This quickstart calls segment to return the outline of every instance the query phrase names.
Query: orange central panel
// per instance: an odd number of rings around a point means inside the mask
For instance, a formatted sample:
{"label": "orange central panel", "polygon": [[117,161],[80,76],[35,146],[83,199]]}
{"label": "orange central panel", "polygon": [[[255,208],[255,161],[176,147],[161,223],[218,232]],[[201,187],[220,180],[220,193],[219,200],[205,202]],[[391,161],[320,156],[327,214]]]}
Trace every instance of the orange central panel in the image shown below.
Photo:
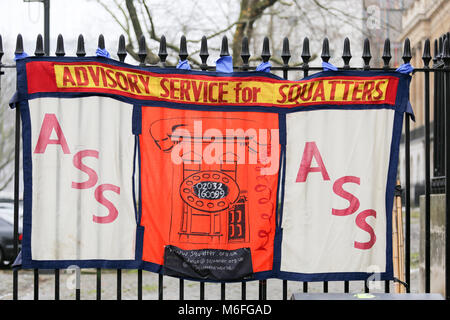
{"label": "orange central panel", "polygon": [[253,272],[272,270],[279,155],[278,115],[259,112],[231,112],[183,110],[160,107],[142,107],[142,132],[140,136],[141,160],[141,184],[142,214],[141,225],[145,227],[143,254],[143,261],[164,265],[164,246],[171,245],[184,250],[214,249],[231,250],[250,247],[252,260]]}

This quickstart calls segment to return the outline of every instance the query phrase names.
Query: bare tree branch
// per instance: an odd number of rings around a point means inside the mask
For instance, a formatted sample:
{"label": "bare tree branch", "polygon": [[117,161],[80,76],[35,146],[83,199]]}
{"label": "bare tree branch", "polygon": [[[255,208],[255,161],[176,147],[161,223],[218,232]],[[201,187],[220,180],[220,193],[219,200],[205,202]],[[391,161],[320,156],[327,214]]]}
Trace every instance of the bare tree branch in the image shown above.
{"label": "bare tree branch", "polygon": [[[141,24],[133,0],[126,0],[126,7],[128,11],[130,19],[134,29],[135,33],[136,40],[138,41],[143,34]],[[155,41],[159,42],[161,41],[161,37],[157,35],[155,26],[153,22],[153,18],[150,10],[145,1],[141,0],[141,4],[144,8],[148,19],[150,23],[150,29],[147,30],[150,38]],[[147,46],[147,53],[146,62],[150,64],[157,64],[159,61],[159,57]],[[137,54],[134,50],[133,46],[130,40],[126,47],[127,52],[136,60],[139,59]],[[166,42],[166,47],[176,52],[179,52],[179,47],[171,43]],[[202,63],[189,56],[188,59],[190,62],[198,66]]]}
{"label": "bare tree branch", "polygon": [[240,9],[239,22],[236,28],[233,38],[232,48],[233,54],[233,60],[238,61],[242,40],[246,35],[250,41],[252,37],[253,29],[254,22],[263,15],[264,10],[270,7],[275,4],[278,0],[242,0]]}
{"label": "bare tree branch", "polygon": [[[282,33],[296,38],[294,46],[297,51],[300,44],[298,33],[295,29],[301,28],[302,35],[307,33],[311,39],[317,39],[326,35],[332,39],[341,30],[334,27],[333,21],[339,21],[340,25],[346,24],[362,34],[366,31],[361,24],[365,19],[355,15],[341,2],[336,5],[334,1],[322,0],[239,0],[239,7],[222,2],[214,9],[215,13],[209,15],[199,11],[204,9],[200,2],[191,1],[189,6],[183,7],[181,16],[173,7],[177,5],[159,7],[152,2],[145,0],[114,0],[117,10],[102,4],[128,36],[127,52],[135,59],[140,60],[137,54],[136,43],[143,34],[151,40],[147,42],[147,64],[158,64],[157,47],[153,41],[160,43],[162,34],[161,20],[161,10],[167,10],[162,15],[170,13],[171,25],[176,32],[166,32],[166,47],[175,54],[179,54],[179,45],[173,37],[180,32],[188,36],[187,44],[196,44],[201,41],[198,31],[203,32],[211,43],[210,50],[214,52],[213,46],[219,46],[219,36],[232,34],[231,47],[234,62],[240,61],[241,44],[244,36],[248,37],[252,48],[252,42],[260,39],[265,33],[271,41],[271,52],[279,52],[280,37]],[[191,64],[197,66],[201,65],[198,56],[198,48],[189,48],[190,53],[188,59]],[[201,25],[196,25],[197,21],[191,21],[200,16]],[[168,57],[169,64],[174,62],[174,56]],[[259,48],[255,48],[254,56],[258,56]],[[216,19],[217,15],[221,15],[226,19]],[[277,64],[277,57],[270,60]],[[122,13],[123,19],[118,12]]]}

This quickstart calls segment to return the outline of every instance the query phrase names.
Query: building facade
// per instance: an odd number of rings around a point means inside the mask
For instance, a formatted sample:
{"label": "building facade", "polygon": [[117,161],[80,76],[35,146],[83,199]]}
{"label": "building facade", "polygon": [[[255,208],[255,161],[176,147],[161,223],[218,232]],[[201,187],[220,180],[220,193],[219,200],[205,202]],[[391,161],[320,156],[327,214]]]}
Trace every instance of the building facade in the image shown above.
{"label": "building facade", "polygon": [[[413,0],[403,13],[402,18],[402,30],[399,34],[397,39],[399,43],[403,43],[407,37],[410,41],[412,58],[410,63],[413,67],[420,68],[424,67],[422,58],[425,40],[430,38],[431,46],[431,56],[435,57],[434,41],[444,34],[450,31],[450,1],[446,0]],[[413,75],[410,88],[410,101],[414,111],[415,117],[415,121],[410,121],[411,135],[410,151],[411,185],[412,204],[419,205],[419,195],[424,193],[425,173],[425,132],[424,128],[425,122],[424,113],[425,109],[424,104],[425,93],[424,82],[424,73],[417,73]],[[433,101],[433,76],[430,76],[430,120],[431,124],[430,128],[431,138],[431,166],[430,171],[433,177],[433,122],[434,118]],[[402,185],[404,185],[405,177],[405,157],[403,145],[400,150],[399,169],[399,177]],[[434,62],[431,60],[430,68]]]}
{"label": "building facade", "polygon": [[369,40],[371,45],[371,52],[372,58],[371,63],[373,67],[383,67],[382,55],[385,40],[389,37],[390,41],[391,56],[390,65],[395,68],[402,64],[402,49],[403,45],[400,38],[403,29],[402,22],[402,16],[406,9],[411,5],[414,0],[363,0],[363,14],[365,18],[364,33]]}

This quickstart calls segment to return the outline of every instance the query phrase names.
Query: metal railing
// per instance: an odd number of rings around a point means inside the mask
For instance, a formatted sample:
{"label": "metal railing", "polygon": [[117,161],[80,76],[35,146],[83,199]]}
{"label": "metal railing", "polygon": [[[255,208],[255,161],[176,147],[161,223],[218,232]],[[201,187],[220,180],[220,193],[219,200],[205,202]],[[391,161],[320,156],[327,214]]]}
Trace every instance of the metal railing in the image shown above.
{"label": "metal railing", "polygon": [[[425,168],[425,292],[430,293],[430,258],[431,254],[430,225],[430,193],[445,193],[446,209],[446,229],[445,246],[446,262],[445,277],[446,299],[450,299],[450,243],[449,239],[450,203],[450,179],[445,179],[450,173],[450,157],[446,157],[450,149],[450,75],[450,34],[446,33],[434,41],[434,57],[431,56],[430,39],[425,41],[422,57],[423,67],[414,69],[413,73],[422,73],[424,77],[424,97],[423,106],[424,110]],[[411,140],[410,115],[405,112],[405,120],[403,144],[405,155],[405,179],[403,188],[405,213],[405,272],[406,292],[411,292],[410,282],[411,276],[411,191],[410,144]],[[373,69],[370,64],[372,58],[369,39],[364,40],[362,58],[364,63],[362,67],[351,67],[349,62],[352,58],[349,39],[345,38],[342,55],[343,65],[339,70],[374,70],[395,71],[390,65],[391,56],[389,39],[385,40],[382,57],[383,67]],[[291,55],[288,38],[283,39],[281,58],[284,64],[270,68],[276,72],[282,72],[283,78],[288,79],[290,72],[301,72],[305,77],[311,72],[321,71],[323,67],[313,67],[309,65],[311,57],[309,46],[309,39],[305,36],[301,54],[302,64],[298,66],[288,65]],[[14,200],[14,234],[15,252],[18,253],[19,180],[20,138],[20,111],[16,109]],[[250,55],[248,39],[244,36],[241,53],[242,63],[233,68],[239,71],[255,70],[255,67],[249,65]],[[202,37],[199,55],[201,59],[201,64],[192,68],[206,71],[214,71],[216,67],[206,64],[209,57],[206,37]],[[146,64],[147,50],[144,35],[139,40],[139,49],[137,53],[139,66],[151,68],[155,66]],[[158,55],[161,61],[156,67],[173,68],[165,63],[168,56],[165,37],[161,37]],[[434,94],[432,105],[434,109],[433,136],[433,177],[431,177],[431,144],[430,93],[432,89]],[[119,37],[117,55],[122,63],[128,54],[125,47],[125,39],[123,35]],[[102,299],[102,269],[96,269],[96,299]],[[268,62],[271,58],[269,47],[269,39],[265,37],[260,57],[263,62]],[[402,59],[404,63],[410,63],[412,57],[409,38],[404,42]],[[143,270],[137,270],[137,299],[143,299]],[[189,56],[184,35],[181,39],[178,55],[181,61],[186,60]],[[55,283],[54,290],[54,300],[60,300],[60,270],[54,270]],[[327,63],[330,59],[329,40],[325,38],[322,45],[321,60]],[[58,35],[55,56],[66,56],[63,37]],[[42,36],[38,34],[34,56],[45,56]],[[81,34],[78,38],[76,57],[82,57],[86,55],[83,36]],[[263,300],[267,299],[267,280],[259,280],[259,299]],[[18,284],[19,270],[13,270],[13,299],[18,299]],[[34,269],[34,299],[39,299],[39,269]],[[117,271],[117,300],[122,299],[122,269]],[[164,299],[164,275],[158,275],[158,299]],[[280,280],[282,288],[282,299],[288,299],[288,286],[294,281]],[[24,53],[22,36],[17,35],[15,54],[19,55]],[[228,56],[228,39],[223,36],[220,56]],[[3,53],[2,41],[0,36],[0,77],[2,68],[14,68],[14,65],[1,64]],[[185,296],[184,280],[179,279],[179,299],[183,300]],[[205,299],[205,282],[199,282],[199,296],[201,300]],[[241,282],[241,299],[247,299],[247,282]],[[226,298],[226,283],[221,283],[220,299]],[[350,281],[344,281],[342,291],[347,294],[350,290]],[[106,44],[101,34],[98,39],[98,47],[104,49]],[[384,292],[389,293],[391,281],[384,281]],[[302,282],[303,292],[308,292],[309,282]],[[323,282],[323,292],[329,292],[329,282]],[[75,299],[80,299],[80,287],[76,286]],[[433,88],[430,88],[430,74],[434,75]],[[365,293],[370,291],[365,280],[363,285]]]}

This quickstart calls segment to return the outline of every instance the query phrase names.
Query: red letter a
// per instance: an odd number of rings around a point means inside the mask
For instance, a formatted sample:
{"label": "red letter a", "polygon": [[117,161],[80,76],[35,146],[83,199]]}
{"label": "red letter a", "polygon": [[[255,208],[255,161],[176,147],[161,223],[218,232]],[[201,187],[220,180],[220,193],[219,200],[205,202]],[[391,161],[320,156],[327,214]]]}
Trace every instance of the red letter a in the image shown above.
{"label": "red letter a", "polygon": [[[320,153],[317,147],[315,142],[306,142],[301,162],[299,170],[297,175],[296,182],[305,182],[310,171],[311,172],[321,172],[324,180],[330,180],[330,179],[324,164]],[[319,167],[311,167],[311,163],[313,158],[314,157]]]}
{"label": "red letter a", "polygon": [[[59,144],[62,148],[64,154],[71,154],[64,135],[55,114],[45,114],[45,116],[42,124],[41,129],[34,153],[44,153],[48,144]],[[51,134],[54,129],[57,135],[57,139],[50,139]]]}

